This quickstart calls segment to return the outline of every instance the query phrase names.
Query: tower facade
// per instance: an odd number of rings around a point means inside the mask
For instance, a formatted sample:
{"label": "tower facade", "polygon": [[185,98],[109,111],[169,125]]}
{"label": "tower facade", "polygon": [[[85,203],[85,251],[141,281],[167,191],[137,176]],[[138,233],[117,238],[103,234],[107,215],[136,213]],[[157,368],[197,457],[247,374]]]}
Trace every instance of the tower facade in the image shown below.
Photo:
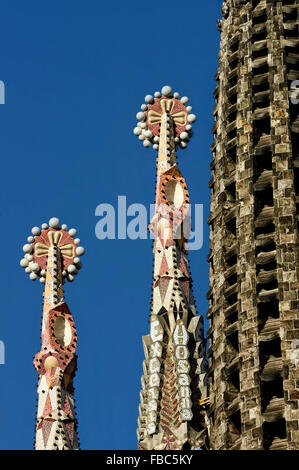
{"label": "tower facade", "polygon": [[34,358],[34,365],[39,375],[38,388],[37,420],[36,425],[35,450],[75,450],[79,448],[77,433],[77,423],[75,415],[73,379],[77,366],[76,346],[77,342],[77,335],[73,318],[64,299],[63,286],[65,280],[73,281],[78,271],[81,267],[80,255],[84,254],[84,247],[78,247],[80,240],[75,238],[76,230],[71,228],[67,233],[67,225],[61,225],[57,218],[51,218],[48,224],[43,224],[41,229],[37,227],[32,228],[32,236],[28,237],[28,242],[23,248],[25,255],[20,264],[29,275],[32,280],[40,279],[41,283],[45,285],[44,294],[41,340],[41,349]]}
{"label": "tower facade", "polygon": [[150,334],[143,338],[145,356],[138,424],[138,449],[185,449],[206,448],[206,426],[204,406],[206,402],[205,369],[203,338],[203,319],[197,315],[192,292],[192,281],[188,265],[187,252],[189,195],[185,180],[177,166],[176,150],[178,146],[185,148],[192,134],[192,123],[195,119],[195,115],[191,114],[192,107],[187,107],[188,98],[183,96],[180,100],[178,93],[172,93],[172,89],[167,86],[153,96],[149,95],[145,97],[146,104],[142,105],[142,111],[137,114],[138,124],[134,131],[146,148],[152,145],[158,152],[155,212],[150,223],[149,229],[154,239],[154,262],[152,308],[150,316]]}
{"label": "tower facade", "polygon": [[221,34],[221,44],[215,96],[216,100],[211,182],[210,247],[209,333],[209,377],[211,406],[209,412],[211,449],[299,449],[299,357],[297,350],[299,343],[299,266],[298,238],[299,198],[299,101],[296,93],[299,77],[299,0],[232,0],[223,3],[222,18],[218,23]]}

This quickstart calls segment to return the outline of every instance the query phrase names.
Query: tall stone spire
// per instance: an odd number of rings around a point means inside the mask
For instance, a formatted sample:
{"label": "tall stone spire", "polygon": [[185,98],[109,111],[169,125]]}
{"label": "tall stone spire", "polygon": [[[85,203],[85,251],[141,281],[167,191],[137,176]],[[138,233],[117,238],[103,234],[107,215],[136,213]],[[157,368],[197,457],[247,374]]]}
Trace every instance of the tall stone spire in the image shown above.
{"label": "tall stone spire", "polygon": [[299,240],[298,236],[299,200],[299,102],[298,98],[299,62],[298,48],[299,42],[299,1],[247,0],[229,0],[223,3],[222,18],[218,24],[221,31],[221,41],[214,113],[215,118],[213,152],[211,188],[210,249],[209,333],[210,383],[210,405],[211,449],[299,449],[299,374],[298,370],[299,318]]}
{"label": "tall stone spire", "polygon": [[187,252],[187,240],[189,233],[189,194],[185,180],[178,168],[176,158],[176,150],[179,144],[184,149],[193,133],[191,123],[195,121],[195,115],[191,114],[192,108],[186,106],[189,98],[183,97],[179,101],[179,95],[167,86],[153,96],[148,95],[144,98],[147,104],[141,106],[142,111],[137,114],[138,124],[134,132],[147,148],[153,144],[158,153],[155,211],[149,227],[154,240],[154,263],[152,309],[150,319],[150,334],[143,338],[145,357],[142,384],[140,411],[138,422],[138,448],[143,449],[185,449],[206,448],[206,427],[204,405],[207,391],[204,381],[205,366],[203,336],[203,318],[197,315],[192,292],[192,281],[188,265]]}
{"label": "tall stone spire", "polygon": [[79,238],[73,239],[76,234],[76,229],[70,229],[67,233],[67,225],[61,225],[57,218],[51,218],[49,224],[43,224],[41,229],[37,227],[32,228],[32,236],[28,237],[28,243],[23,248],[25,255],[20,263],[33,281],[39,279],[45,285],[41,340],[41,349],[34,358],[34,365],[39,374],[38,391],[38,400],[35,445],[35,450],[75,450],[79,448],[77,433],[77,422],[75,417],[73,378],[76,371],[76,355],[77,335],[73,317],[64,300],[63,287],[65,280],[73,281],[81,265],[79,256],[84,254],[84,247],[77,246],[80,242]]}

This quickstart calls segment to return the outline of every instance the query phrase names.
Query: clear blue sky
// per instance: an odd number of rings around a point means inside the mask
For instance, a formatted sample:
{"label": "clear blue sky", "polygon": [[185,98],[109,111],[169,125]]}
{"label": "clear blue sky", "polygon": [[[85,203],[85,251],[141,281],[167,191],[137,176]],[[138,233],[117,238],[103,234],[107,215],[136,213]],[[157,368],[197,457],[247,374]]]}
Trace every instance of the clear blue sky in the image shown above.
{"label": "clear blue sky", "polygon": [[[0,78],[6,84],[6,104],[0,106],[1,132],[0,144],[1,166],[1,292],[0,337],[6,348],[6,364],[0,366],[0,449],[32,449],[34,435],[37,376],[31,360],[40,347],[40,329],[42,310],[42,285],[32,282],[19,266],[23,246],[32,226],[39,225],[55,215],[64,223],[76,227],[86,251],[84,267],[73,284],[66,284],[66,299],[75,319],[78,332],[78,370],[75,380],[75,393],[79,423],[79,435],[82,449],[136,449],[136,432],[143,353],[141,338],[149,329],[152,265],[152,241],[98,240],[95,236],[95,207],[102,202],[115,204],[119,195],[126,195],[128,204],[137,202],[148,205],[154,201],[155,152],[142,147],[132,132],[136,114],[146,95],[168,84],[176,91],[188,96],[198,119],[191,145],[180,154],[179,164],[188,184],[192,202],[204,204],[205,221],[209,215],[210,146],[212,142],[214,76],[217,68],[219,37],[215,21],[220,17],[221,1],[206,2],[195,0],[183,3],[176,0],[144,2],[133,0],[126,2],[80,1],[10,1],[1,2],[0,27],[1,59]],[[207,310],[208,272],[208,228],[206,224],[203,249],[190,253],[191,267],[199,312],[205,315]]]}

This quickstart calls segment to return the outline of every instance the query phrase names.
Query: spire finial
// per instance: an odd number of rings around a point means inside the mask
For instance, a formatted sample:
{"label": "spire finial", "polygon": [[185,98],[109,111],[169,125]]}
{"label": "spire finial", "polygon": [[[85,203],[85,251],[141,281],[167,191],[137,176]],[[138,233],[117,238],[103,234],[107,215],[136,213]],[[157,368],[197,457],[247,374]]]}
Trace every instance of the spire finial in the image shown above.
{"label": "spire finial", "polygon": [[22,247],[25,254],[23,259],[21,259],[20,264],[29,275],[30,279],[34,281],[39,278],[41,283],[45,283],[46,278],[47,260],[52,246],[57,246],[61,259],[62,279],[72,282],[82,266],[80,258],[85,252],[84,248],[80,245],[80,239],[75,237],[77,233],[76,229],[72,228],[67,231],[67,225],[61,224],[58,218],[54,217],[50,219],[48,224],[44,223],[40,228],[36,226],[31,229],[32,234],[27,239],[27,243]]}
{"label": "spire finial", "polygon": [[188,105],[189,100],[186,96],[180,97],[178,92],[173,93],[171,86],[164,86],[160,92],[155,92],[154,96],[150,95],[145,95],[145,104],[142,104],[140,112],[136,115],[138,123],[134,130],[134,134],[142,141],[145,147],[153,146],[154,150],[159,150],[160,136],[160,130],[164,115],[169,114],[173,123],[174,129],[174,141],[176,146],[180,146],[182,149],[186,148],[189,141],[193,134],[192,129],[192,125],[196,120],[195,114],[192,114],[192,107]]}

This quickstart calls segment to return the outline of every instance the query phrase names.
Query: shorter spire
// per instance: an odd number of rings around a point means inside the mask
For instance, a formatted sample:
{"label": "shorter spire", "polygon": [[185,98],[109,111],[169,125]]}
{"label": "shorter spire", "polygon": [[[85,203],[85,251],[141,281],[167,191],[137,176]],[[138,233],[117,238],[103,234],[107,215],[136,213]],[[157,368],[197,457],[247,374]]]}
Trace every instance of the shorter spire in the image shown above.
{"label": "shorter spire", "polygon": [[84,248],[79,246],[80,240],[75,238],[77,231],[73,228],[67,231],[67,225],[60,225],[59,219],[51,218],[48,224],[44,224],[40,227],[33,227],[32,232],[23,248],[25,255],[20,263],[33,281],[39,279],[44,286],[44,301],[41,342],[41,350],[34,356],[34,365],[39,374],[37,420],[36,429],[35,450],[62,450],[79,449],[75,411],[72,382],[77,366],[76,348],[77,344],[77,334],[73,318],[64,300],[63,287],[65,280],[72,282],[82,266],[79,256],[84,255]]}

